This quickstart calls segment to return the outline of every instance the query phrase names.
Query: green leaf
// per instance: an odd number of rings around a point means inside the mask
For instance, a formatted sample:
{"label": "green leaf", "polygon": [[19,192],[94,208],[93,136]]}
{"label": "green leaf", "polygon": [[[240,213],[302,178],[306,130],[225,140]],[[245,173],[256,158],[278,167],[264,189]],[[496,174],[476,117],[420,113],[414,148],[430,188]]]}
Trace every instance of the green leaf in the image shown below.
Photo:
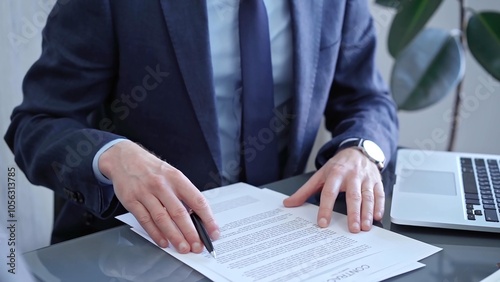
{"label": "green leaf", "polygon": [[401,4],[401,0],[376,0],[375,2],[376,4],[390,8],[392,8],[399,9],[399,8]]}
{"label": "green leaf", "polygon": [[463,77],[465,69],[465,61],[463,48],[459,40],[457,33],[438,29],[425,29],[401,53],[396,60],[392,71],[391,84],[391,88],[394,99],[400,110],[418,110],[434,104],[442,99],[454,89]]}
{"label": "green leaf", "polygon": [[401,8],[393,19],[389,33],[388,46],[389,53],[395,58],[414,38],[423,28],[442,2],[442,0],[401,0]]}
{"label": "green leaf", "polygon": [[466,32],[468,45],[471,52],[476,59],[486,71],[499,81],[500,79],[500,13],[496,12],[482,12],[473,15],[469,20]]}

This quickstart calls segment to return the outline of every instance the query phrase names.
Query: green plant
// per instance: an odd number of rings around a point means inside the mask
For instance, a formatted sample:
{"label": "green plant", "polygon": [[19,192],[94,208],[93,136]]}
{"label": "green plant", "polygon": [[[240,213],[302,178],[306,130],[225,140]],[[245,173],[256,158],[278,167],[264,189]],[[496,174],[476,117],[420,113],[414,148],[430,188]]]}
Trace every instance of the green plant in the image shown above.
{"label": "green plant", "polygon": [[478,12],[466,7],[465,0],[459,0],[459,30],[446,31],[441,29],[425,28],[426,24],[444,0],[374,0],[377,4],[396,9],[397,12],[391,24],[388,40],[388,51],[395,60],[391,75],[391,90],[399,109],[409,111],[418,110],[435,104],[455,89],[455,102],[453,108],[453,117],[448,145],[448,150],[454,150],[459,114],[465,69],[465,50],[468,49],[481,66],[496,80],[500,80],[500,13],[493,11],[484,11]]}

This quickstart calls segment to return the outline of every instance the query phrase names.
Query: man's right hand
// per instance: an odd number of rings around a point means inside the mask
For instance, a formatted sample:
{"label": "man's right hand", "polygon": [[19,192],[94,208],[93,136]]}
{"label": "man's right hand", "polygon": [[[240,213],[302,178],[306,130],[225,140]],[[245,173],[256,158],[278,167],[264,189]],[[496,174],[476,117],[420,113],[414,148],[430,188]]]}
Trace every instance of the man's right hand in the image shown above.
{"label": "man's right hand", "polygon": [[208,232],[213,240],[218,239],[220,233],[207,201],[201,193],[182,172],[150,153],[135,143],[127,140],[115,144],[101,155],[99,159],[99,168],[102,173],[113,182],[115,194],[124,207],[133,214],[140,224],[157,244],[164,248],[168,246],[168,241],[172,243],[179,253],[187,253],[191,251],[197,253],[202,252],[204,247],[191,220],[184,203],[200,216]]}

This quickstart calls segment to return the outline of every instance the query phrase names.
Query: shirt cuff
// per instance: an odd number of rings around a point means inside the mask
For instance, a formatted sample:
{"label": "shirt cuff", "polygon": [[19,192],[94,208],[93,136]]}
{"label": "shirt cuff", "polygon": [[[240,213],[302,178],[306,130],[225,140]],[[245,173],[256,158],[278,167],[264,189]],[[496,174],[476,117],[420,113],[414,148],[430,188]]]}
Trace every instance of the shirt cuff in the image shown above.
{"label": "shirt cuff", "polygon": [[343,147],[341,146],[348,142],[356,140],[358,140],[361,138],[350,138],[343,140],[338,146],[338,148]]}
{"label": "shirt cuff", "polygon": [[105,177],[100,170],[98,165],[100,156],[107,150],[114,145],[120,142],[128,140],[126,139],[115,139],[105,144],[95,155],[93,159],[92,166],[94,174],[99,183],[106,185],[112,185],[112,181]]}

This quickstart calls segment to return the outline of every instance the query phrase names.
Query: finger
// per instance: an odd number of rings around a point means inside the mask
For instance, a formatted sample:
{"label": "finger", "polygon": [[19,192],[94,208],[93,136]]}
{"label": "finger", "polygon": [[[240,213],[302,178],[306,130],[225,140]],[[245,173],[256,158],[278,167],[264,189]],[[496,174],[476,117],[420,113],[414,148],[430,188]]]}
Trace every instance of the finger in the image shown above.
{"label": "finger", "polygon": [[184,189],[180,191],[180,196],[183,201],[187,205],[199,216],[202,221],[204,226],[212,240],[216,240],[220,237],[220,233],[219,229],[207,200],[203,195],[196,187],[192,186],[192,189]]}
{"label": "finger", "polygon": [[367,180],[362,183],[361,190],[361,230],[366,231],[370,230],[373,222],[374,208],[375,205],[374,200],[374,184],[370,181]]}
{"label": "finger", "polygon": [[378,221],[382,220],[384,214],[385,204],[385,198],[384,187],[381,181],[379,181],[375,184],[374,189],[374,198],[375,202],[374,213],[374,219]]}
{"label": "finger", "polygon": [[[200,239],[192,222],[188,211],[186,208],[173,192],[169,190],[165,194],[161,196],[160,200],[165,207],[171,220],[170,221],[175,228],[177,232],[172,232],[172,237],[171,242],[182,250],[186,249],[198,253],[202,252],[203,250]],[[166,225],[168,231],[171,225],[170,224]],[[182,244],[188,244],[186,246]]]}
{"label": "finger", "polygon": [[296,207],[302,205],[307,199],[321,188],[324,181],[322,168],[320,170],[313,174],[313,176],[303,185],[292,195],[284,200],[283,203],[285,207]]}
{"label": "finger", "polygon": [[346,198],[348,225],[350,232],[356,233],[360,231],[361,199],[362,201],[361,194],[361,181],[357,177],[353,176],[348,178],[348,180],[342,185],[345,185]]}
{"label": "finger", "polygon": [[328,176],[323,186],[320,199],[320,203],[317,220],[320,227],[327,227],[330,225],[334,204],[337,198],[343,178],[340,174],[332,173],[328,175]]}
{"label": "finger", "polygon": [[177,227],[170,215],[168,209],[165,209],[164,204],[153,195],[150,194],[144,198],[142,202],[150,214],[154,222],[158,228],[162,233],[172,244],[176,248],[179,253],[186,253],[190,251],[190,246],[187,242],[183,235]]}
{"label": "finger", "polygon": [[168,203],[171,199],[175,199],[173,206],[167,206],[168,209],[172,209],[173,218],[179,228],[186,238],[192,245],[193,251],[198,252],[198,247],[200,252],[203,250],[203,246],[201,245],[201,241],[184,204],[186,205],[202,219],[204,226],[214,240],[219,238],[219,229],[214,219],[208,203],[205,198],[201,193],[183,173],[169,166],[163,166],[166,168],[165,173],[168,173],[171,181],[171,187],[170,191],[175,194],[175,197],[170,196],[165,198],[163,202]]}
{"label": "finger", "polygon": [[125,208],[131,212],[143,228],[149,235],[157,245],[163,248],[168,247],[168,243],[167,238],[165,238],[154,222],[149,212],[139,201],[136,201],[132,204],[130,204]]}

